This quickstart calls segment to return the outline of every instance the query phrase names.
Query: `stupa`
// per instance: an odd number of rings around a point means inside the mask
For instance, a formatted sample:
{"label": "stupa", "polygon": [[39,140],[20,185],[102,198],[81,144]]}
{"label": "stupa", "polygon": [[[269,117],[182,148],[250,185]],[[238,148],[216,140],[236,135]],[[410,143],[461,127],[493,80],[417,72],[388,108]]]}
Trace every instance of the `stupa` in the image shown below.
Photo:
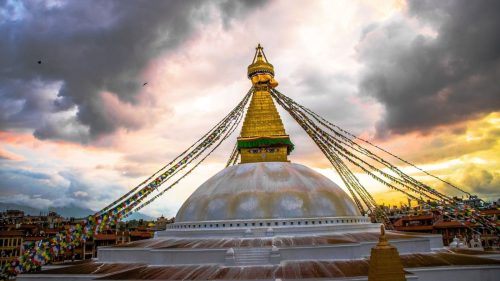
{"label": "stupa", "polygon": [[[242,163],[225,168],[203,183],[184,203],[176,215],[175,223],[168,225],[166,230],[157,232],[154,238],[115,246],[98,248],[98,260],[18,276],[19,280],[41,279],[46,280],[270,280],[284,279],[307,280],[368,280],[370,250],[379,242],[380,224],[370,222],[370,218],[361,214],[352,199],[334,182],[310,168],[290,161],[288,157],[295,147],[284,127],[269,90],[278,85],[274,77],[274,69],[265,56],[263,49],[259,44],[252,62],[248,67],[248,77],[252,83],[254,91],[237,143]],[[492,280],[500,274],[500,261],[458,254],[444,250],[441,236],[387,231],[384,236],[399,252],[408,280],[471,280],[471,276],[481,275],[484,280]]]}

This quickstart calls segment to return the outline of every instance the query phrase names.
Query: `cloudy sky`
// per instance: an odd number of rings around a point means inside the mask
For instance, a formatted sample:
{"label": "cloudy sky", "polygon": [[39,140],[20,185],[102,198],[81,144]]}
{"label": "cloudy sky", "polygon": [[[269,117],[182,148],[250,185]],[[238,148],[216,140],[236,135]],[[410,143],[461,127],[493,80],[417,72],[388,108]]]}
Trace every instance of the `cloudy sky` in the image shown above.
{"label": "cloudy sky", "polygon": [[[250,87],[245,73],[258,42],[263,44],[268,59],[274,64],[280,91],[344,128],[364,137],[481,197],[496,200],[500,195],[500,24],[499,1],[306,1],[253,1],[127,1],[0,0],[0,201],[40,207],[79,206],[97,210],[139,183],[186,148],[234,107]],[[191,176],[143,211],[147,214],[172,216],[191,192],[211,175],[223,168],[235,140],[235,136]],[[339,182],[327,160],[285,112],[281,112],[287,130],[297,147],[290,160],[312,167]],[[359,175],[379,202],[396,203],[406,200]],[[451,195],[459,194],[398,163],[409,173]]]}

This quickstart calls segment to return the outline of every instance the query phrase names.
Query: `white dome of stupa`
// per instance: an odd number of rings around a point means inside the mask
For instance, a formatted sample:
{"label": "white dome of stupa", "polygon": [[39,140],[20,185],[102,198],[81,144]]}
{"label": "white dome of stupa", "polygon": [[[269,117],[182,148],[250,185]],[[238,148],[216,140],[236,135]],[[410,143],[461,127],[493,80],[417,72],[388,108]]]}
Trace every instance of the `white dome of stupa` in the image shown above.
{"label": "white dome of stupa", "polygon": [[303,165],[287,162],[259,162],[235,165],[224,169],[205,182],[188,198],[177,213],[176,222],[189,222],[270,219],[282,219],[336,217],[357,217],[361,215],[354,202],[339,186],[323,175]]}

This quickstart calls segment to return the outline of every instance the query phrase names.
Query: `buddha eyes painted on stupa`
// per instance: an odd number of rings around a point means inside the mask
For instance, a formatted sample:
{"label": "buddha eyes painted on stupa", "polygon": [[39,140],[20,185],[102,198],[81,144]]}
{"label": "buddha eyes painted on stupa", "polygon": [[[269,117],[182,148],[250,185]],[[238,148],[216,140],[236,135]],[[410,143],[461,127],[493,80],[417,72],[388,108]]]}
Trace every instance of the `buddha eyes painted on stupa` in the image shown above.
{"label": "buddha eyes painted on stupa", "polygon": [[248,152],[252,154],[257,154],[261,152],[261,149],[257,148],[253,148],[255,149],[249,149]]}
{"label": "buddha eyes painted on stupa", "polygon": [[269,147],[271,148],[266,148],[266,152],[271,153],[279,152],[279,148],[273,147]]}
{"label": "buddha eyes painted on stupa", "polygon": [[280,151],[280,148],[274,147],[269,147],[267,148],[262,148],[264,149],[258,148],[253,148],[248,150],[249,153],[253,154],[257,154],[262,152],[271,153],[276,153]]}

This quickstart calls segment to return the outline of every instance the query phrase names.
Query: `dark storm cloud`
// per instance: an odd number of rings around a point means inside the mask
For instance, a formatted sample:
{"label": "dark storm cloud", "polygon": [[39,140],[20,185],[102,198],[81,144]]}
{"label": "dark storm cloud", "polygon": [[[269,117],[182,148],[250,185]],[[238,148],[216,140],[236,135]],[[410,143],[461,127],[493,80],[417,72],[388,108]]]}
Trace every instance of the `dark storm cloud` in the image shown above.
{"label": "dark storm cloud", "polygon": [[[251,1],[219,1],[215,2],[201,1],[115,1],[26,1],[22,2],[0,1],[0,129],[13,128],[26,128],[35,130],[35,136],[39,138],[56,138],[84,142],[97,136],[112,132],[120,127],[135,129],[143,124],[139,121],[130,122],[130,118],[119,118],[105,107],[98,93],[106,91],[116,94],[121,101],[133,104],[137,103],[136,96],[143,83],[140,76],[141,71],[150,60],[162,53],[178,48],[187,37],[195,33],[197,27],[213,19],[210,11],[218,11],[224,23],[228,24],[233,17],[238,17],[262,3]],[[66,114],[53,115],[73,109],[73,116]],[[59,85],[55,89],[49,85]]]}
{"label": "dark storm cloud", "polygon": [[[280,83],[278,90],[293,99],[300,104],[312,110],[324,118],[355,134],[359,134],[372,126],[372,118],[368,115],[369,111],[359,105],[368,101],[362,100],[358,97],[355,80],[354,76],[341,72],[328,72],[323,70],[319,67],[305,63],[301,65],[290,76],[288,81],[286,77],[278,78]],[[331,165],[311,139],[290,115],[276,103],[281,117],[285,125],[287,134],[291,136],[291,141],[297,145],[291,157],[294,161],[309,161],[316,166],[323,168],[331,167]]]}
{"label": "dark storm cloud", "polygon": [[325,118],[355,133],[360,133],[372,124],[369,117],[357,103],[366,102],[360,100],[356,94],[355,82],[355,78],[345,73],[332,73],[322,72],[320,68],[316,66],[306,65],[301,65],[296,72],[292,74],[292,79],[294,84],[294,88],[279,90],[305,106],[313,110]]}
{"label": "dark storm cloud", "polygon": [[437,36],[416,34],[406,19],[392,19],[387,22],[369,25],[363,33],[358,49],[360,59],[365,67],[360,86],[361,93],[374,97],[385,106],[386,116],[378,126],[378,133],[382,135],[388,133],[404,133],[412,131],[426,131],[436,126],[448,124],[476,117],[486,113],[500,109],[500,89],[497,84],[500,79],[500,18],[498,14],[500,7],[500,1],[417,1],[409,0],[409,14],[421,24],[427,25],[437,32]]}
{"label": "dark storm cloud", "polygon": [[247,10],[251,10],[263,5],[267,2],[264,0],[246,0],[242,1],[226,1],[222,2],[220,6],[223,15],[223,21],[225,28],[229,27],[231,20],[237,19],[238,17],[243,15],[249,11]]}

